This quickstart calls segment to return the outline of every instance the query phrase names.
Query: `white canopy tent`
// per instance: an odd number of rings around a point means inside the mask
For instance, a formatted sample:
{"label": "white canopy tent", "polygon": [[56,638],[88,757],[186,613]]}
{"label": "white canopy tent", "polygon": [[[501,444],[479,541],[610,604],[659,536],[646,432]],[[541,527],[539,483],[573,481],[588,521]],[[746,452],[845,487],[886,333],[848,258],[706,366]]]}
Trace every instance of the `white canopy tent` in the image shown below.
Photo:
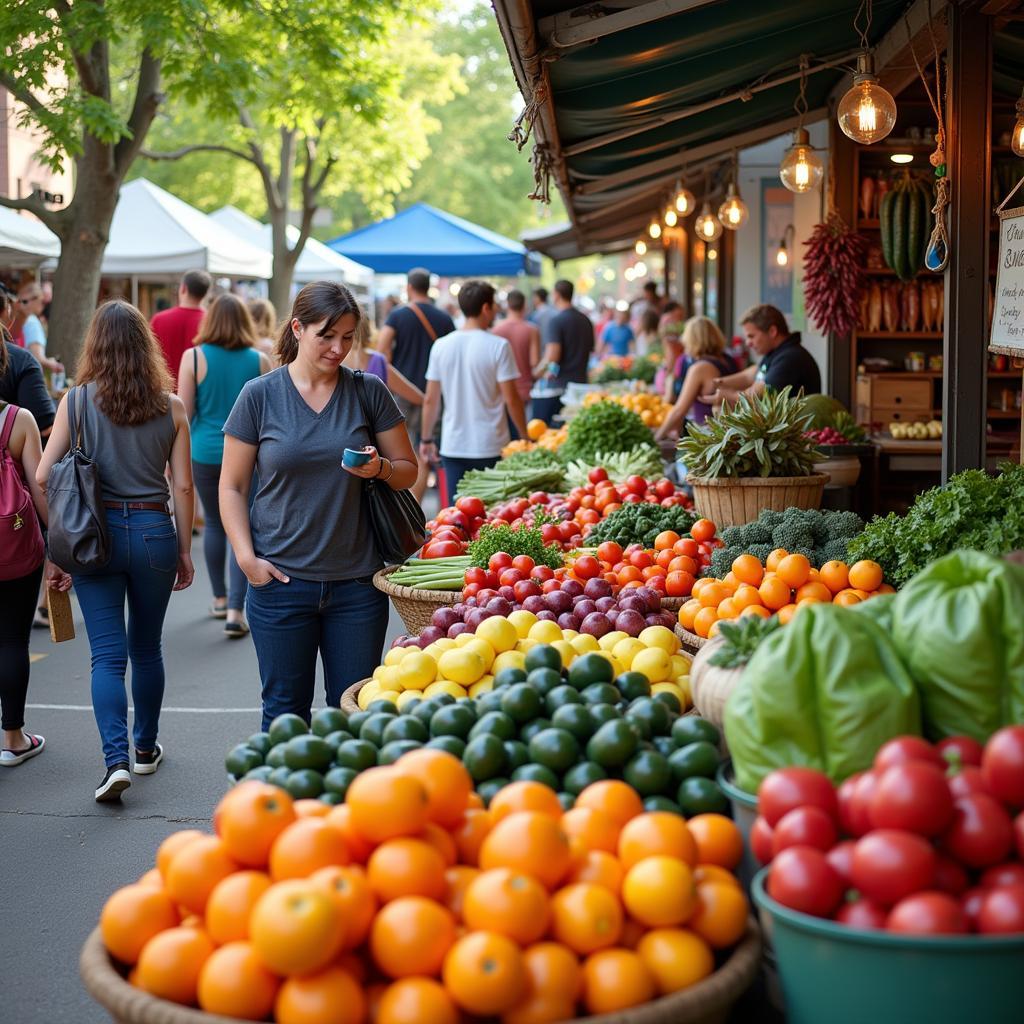
{"label": "white canopy tent", "polygon": [[0,266],[14,269],[35,268],[48,259],[54,259],[60,256],[61,246],[58,237],[37,219],[0,206]]}
{"label": "white canopy tent", "polygon": [[[372,270],[334,251],[318,240],[309,237],[296,264],[293,279],[296,284],[303,285],[316,280],[336,281],[344,284],[365,301],[372,296],[374,274]],[[209,218],[250,244],[272,253],[272,229],[270,225],[264,224],[233,206],[228,205],[212,213]],[[288,243],[293,246],[299,237],[299,229],[290,225],[287,232]]]}

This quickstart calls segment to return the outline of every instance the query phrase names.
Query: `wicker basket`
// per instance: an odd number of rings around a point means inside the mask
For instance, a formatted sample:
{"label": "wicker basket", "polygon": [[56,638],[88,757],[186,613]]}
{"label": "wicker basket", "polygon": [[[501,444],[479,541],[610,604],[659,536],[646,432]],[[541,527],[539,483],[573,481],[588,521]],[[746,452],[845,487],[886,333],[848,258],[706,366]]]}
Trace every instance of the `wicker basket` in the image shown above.
{"label": "wicker basket", "polygon": [[[617,1013],[578,1018],[576,1023],[595,1024],[724,1024],[733,1005],[752,983],[759,968],[762,944],[758,926],[751,916],[745,937],[721,967],[708,977],[687,989],[643,1005]],[[80,974],[87,990],[93,998],[107,1010],[115,1024],[238,1024],[236,1019],[213,1015],[156,998],[129,984],[113,964],[103,945],[100,931],[97,927],[87,939],[80,956]]]}
{"label": "wicker basket", "polygon": [[827,474],[815,473],[799,477],[703,478],[690,476],[686,479],[692,485],[696,509],[703,516],[713,521],[719,530],[729,526],[742,525],[755,521],[763,510],[784,511],[788,508],[820,509],[824,487],[829,478]]}
{"label": "wicker basket", "polygon": [[676,624],[674,631],[684,647],[695,653],[701,649],[708,641],[700,636],[685,629],[681,625]]}
{"label": "wicker basket", "polygon": [[357,701],[359,692],[364,685],[370,681],[370,679],[364,679],[351,685],[343,691],[340,702],[341,709],[347,714],[352,714],[360,710]]}
{"label": "wicker basket", "polygon": [[698,651],[691,668],[691,689],[694,706],[702,717],[721,729],[723,725],[726,701],[738,682],[743,672],[743,667],[731,668],[724,668],[709,664],[709,660],[722,644],[724,640],[716,636],[709,641]]}
{"label": "wicker basket", "polygon": [[689,596],[685,597],[671,597],[661,596],[661,605],[662,609],[670,610],[674,613],[678,613],[679,609],[691,598]]}
{"label": "wicker basket", "polygon": [[400,567],[391,566],[380,570],[373,577],[374,586],[388,595],[398,612],[410,635],[419,635],[431,622],[432,614],[437,608],[458,603],[461,599],[461,591],[446,591],[415,589],[394,584],[388,580],[388,576]]}

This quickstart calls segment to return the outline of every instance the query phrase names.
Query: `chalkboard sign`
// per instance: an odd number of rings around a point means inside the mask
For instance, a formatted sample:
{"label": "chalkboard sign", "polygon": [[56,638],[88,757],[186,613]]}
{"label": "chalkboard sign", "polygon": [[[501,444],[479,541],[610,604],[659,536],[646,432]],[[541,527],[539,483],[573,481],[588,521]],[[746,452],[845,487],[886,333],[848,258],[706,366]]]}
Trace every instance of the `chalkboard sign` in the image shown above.
{"label": "chalkboard sign", "polygon": [[[989,351],[1019,358],[1024,357],[1024,206],[1008,209],[999,208],[1000,232],[996,282]],[[1006,197],[1008,201],[1017,189]]]}

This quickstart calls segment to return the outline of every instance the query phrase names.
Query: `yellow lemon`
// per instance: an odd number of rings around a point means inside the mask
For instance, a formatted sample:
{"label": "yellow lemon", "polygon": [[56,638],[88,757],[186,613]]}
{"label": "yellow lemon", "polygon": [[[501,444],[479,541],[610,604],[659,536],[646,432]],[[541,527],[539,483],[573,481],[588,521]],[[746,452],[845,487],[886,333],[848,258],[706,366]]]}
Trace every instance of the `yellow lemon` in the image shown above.
{"label": "yellow lemon", "polygon": [[441,652],[454,648],[456,645],[455,640],[447,637],[442,637],[430,645]]}
{"label": "yellow lemon", "polygon": [[567,668],[575,658],[577,653],[569,641],[563,640],[553,642],[552,646],[560,653],[562,660],[562,665]]}
{"label": "yellow lemon", "polygon": [[380,684],[377,680],[372,680],[360,688],[357,697],[357,704],[361,710],[365,710],[371,702],[379,696],[380,692]]}
{"label": "yellow lemon", "polygon": [[670,677],[675,678],[681,676],[688,676],[691,668],[691,660],[681,654],[675,654],[670,657],[670,662],[671,668],[670,673]]}
{"label": "yellow lemon", "polygon": [[429,698],[437,695],[446,693],[457,699],[468,696],[468,693],[464,686],[450,680],[439,680],[429,685],[424,691],[424,698]]}
{"label": "yellow lemon", "polygon": [[475,634],[466,631],[455,638],[455,644],[456,648],[461,648],[465,646],[475,639]]}
{"label": "yellow lemon", "polygon": [[535,614],[524,609],[519,609],[514,611],[507,617],[509,622],[514,626],[520,639],[525,639],[528,635],[531,628],[538,620]]}
{"label": "yellow lemon", "polygon": [[672,630],[664,626],[649,626],[640,633],[638,638],[646,647],[656,647],[661,649],[670,656],[676,654],[680,648],[680,642]]}
{"label": "yellow lemon", "polygon": [[667,681],[653,684],[651,688],[652,695],[662,692],[666,692],[674,694],[680,702],[685,712],[687,708],[689,700],[689,695],[687,691],[676,683],[671,681]]}
{"label": "yellow lemon", "polygon": [[431,654],[425,651],[415,651],[410,655],[404,658],[396,670],[402,689],[422,689],[437,678],[437,664]]}
{"label": "yellow lemon", "polygon": [[493,676],[486,676],[468,688],[468,695],[475,698],[481,694],[493,690],[494,685]]}
{"label": "yellow lemon", "polygon": [[491,667],[491,673],[496,674],[506,668],[511,668],[524,669],[525,655],[517,649],[503,651],[503,652],[497,655]]}
{"label": "yellow lemon", "polygon": [[598,639],[589,634],[580,634],[570,640],[571,645],[575,650],[579,654],[594,652],[599,650]]}
{"label": "yellow lemon", "polygon": [[393,704],[397,704],[397,700],[401,694],[398,690],[381,690],[373,699],[374,701],[387,700]]}
{"label": "yellow lemon", "polygon": [[576,630],[567,629],[563,629],[563,639],[570,642],[575,639],[580,635]]}
{"label": "yellow lemon", "polygon": [[670,668],[671,668],[669,655],[661,647],[649,647],[635,655],[630,670],[644,674],[652,684],[665,681],[669,678]]}
{"label": "yellow lemon", "polygon": [[480,623],[476,630],[476,636],[489,644],[495,652],[500,653],[512,650],[518,641],[519,635],[516,626],[503,616],[493,616]]}
{"label": "yellow lemon", "polygon": [[[441,656],[438,668],[445,679],[466,686],[470,685],[478,681],[485,673],[488,667],[477,650],[462,648],[457,648],[444,652]],[[424,691],[430,697],[430,689],[437,684],[433,684]]]}
{"label": "yellow lemon", "polygon": [[[404,687],[400,673],[400,666],[386,666],[380,677],[375,681],[379,683],[381,691],[391,691],[400,692]],[[417,650],[418,655],[424,653]]]}
{"label": "yellow lemon", "polygon": [[472,640],[464,646],[463,650],[472,650],[477,652],[483,661],[486,673],[490,671],[496,656],[494,648],[485,640],[478,636],[474,636]]}
{"label": "yellow lemon", "polygon": [[424,698],[424,694],[422,690],[406,690],[397,696],[396,706],[400,711],[404,711],[407,705],[411,702],[416,700],[420,700]]}
{"label": "yellow lemon", "polygon": [[372,679],[379,679],[383,673],[385,669],[385,664],[380,665],[375,668],[372,673]]}
{"label": "yellow lemon", "polygon": [[601,650],[611,652],[616,644],[622,640],[628,638],[628,634],[619,630],[613,630],[599,638],[598,645]]}
{"label": "yellow lemon", "polygon": [[436,643],[432,643],[423,649],[423,653],[431,657],[436,662],[442,652],[436,645]]}
{"label": "yellow lemon", "polygon": [[631,667],[633,659],[637,653],[645,649],[645,645],[637,639],[632,637],[628,637],[615,644],[612,650],[613,655],[624,665],[628,671]]}
{"label": "yellow lemon", "polygon": [[555,641],[563,639],[561,630],[557,623],[549,620],[538,620],[530,629],[527,637],[540,643],[554,643]]}
{"label": "yellow lemon", "polygon": [[515,649],[517,652],[525,654],[527,652],[533,647],[537,646],[540,643],[536,639],[524,638],[519,640]]}
{"label": "yellow lemon", "polygon": [[398,665],[405,656],[416,649],[412,647],[394,647],[388,651],[383,660],[383,666],[389,666]]}

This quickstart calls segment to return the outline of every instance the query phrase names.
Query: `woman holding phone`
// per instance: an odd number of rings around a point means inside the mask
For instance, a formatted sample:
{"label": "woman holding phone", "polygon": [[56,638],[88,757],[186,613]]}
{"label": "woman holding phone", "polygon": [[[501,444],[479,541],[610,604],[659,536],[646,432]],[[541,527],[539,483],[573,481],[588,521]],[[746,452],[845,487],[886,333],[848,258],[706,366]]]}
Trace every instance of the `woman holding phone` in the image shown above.
{"label": "woman holding phone", "polygon": [[[323,660],[328,705],[337,706],[346,686],[370,675],[381,657],[388,621],[387,597],[371,585],[374,572],[384,564],[374,547],[361,479],[376,478],[396,490],[408,488],[416,479],[417,463],[401,414],[382,380],[366,374],[358,386],[356,375],[342,365],[351,347],[361,314],[353,295],[342,285],[316,281],[300,291],[276,345],[281,367],[246,384],[224,426],[225,444],[220,485],[220,514],[233,549],[249,584],[246,610],[260,667],[264,729],[276,715],[290,711],[310,720],[317,655]],[[361,385],[381,450],[369,446],[369,431],[360,408],[356,387]],[[345,448],[362,450],[370,457],[358,467],[342,464]],[[249,487],[256,486],[249,512]]]}

